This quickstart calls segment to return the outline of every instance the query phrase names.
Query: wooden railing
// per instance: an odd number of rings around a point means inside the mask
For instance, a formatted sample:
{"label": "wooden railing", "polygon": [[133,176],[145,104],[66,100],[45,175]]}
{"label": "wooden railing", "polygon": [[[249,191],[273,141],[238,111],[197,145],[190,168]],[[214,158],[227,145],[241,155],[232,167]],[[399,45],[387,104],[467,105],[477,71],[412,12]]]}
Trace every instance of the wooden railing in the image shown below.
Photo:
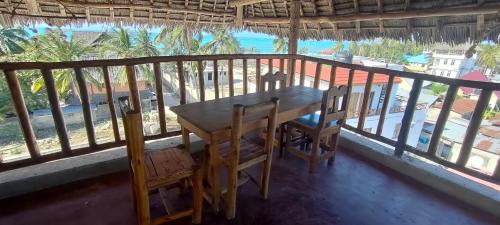
{"label": "wooden railing", "polygon": [[[401,157],[405,151],[421,156],[443,165],[482,179],[500,183],[500,167],[498,163],[492,176],[466,167],[473,143],[492,93],[500,90],[500,84],[447,78],[424,74],[398,71],[382,68],[375,68],[301,55],[267,54],[257,54],[241,55],[233,55],[165,56],[124,59],[96,60],[68,62],[42,62],[0,63],[10,90],[12,100],[29,153],[29,158],[12,161],[0,161],[0,171],[8,170],[62,158],[85,154],[124,145],[124,141],[120,139],[109,68],[118,66],[126,69],[132,107],[140,107],[140,99],[136,76],[136,66],[144,64],[152,64],[158,109],[160,133],[145,137],[149,140],[179,135],[180,131],[167,129],[165,102],[163,98],[162,71],[162,63],[175,63],[177,70],[180,104],[187,104],[187,93],[185,73],[186,63],[195,63],[197,72],[203,75],[204,63],[209,62],[213,64],[213,90],[216,99],[220,97],[218,63],[224,62],[227,66],[229,96],[235,95],[234,78],[235,61],[241,62],[242,68],[243,94],[249,93],[249,76],[255,76],[255,89],[259,90],[260,76],[270,71],[279,71],[294,75],[289,77],[289,84],[305,85],[306,75],[313,80],[313,88],[320,88],[321,81],[329,86],[338,85],[336,73],[340,67],[349,70],[347,85],[352,88],[356,70],[368,73],[363,93],[371,93],[375,74],[387,76],[387,86],[381,108],[374,113],[369,105],[369,94],[363,95],[358,121],[355,127],[346,124],[344,128],[375,140],[394,146],[394,156]],[[61,150],[55,153],[41,154],[24,100],[19,81],[15,73],[20,70],[39,70],[42,74]],[[469,124],[457,162],[453,163],[436,156],[436,151],[446,122],[459,87],[468,87],[482,90]],[[418,99],[424,81],[429,81],[449,85],[427,152],[419,150],[406,144],[410,130],[412,118],[418,104]],[[59,98],[55,87],[52,71],[58,69],[73,69],[77,82],[89,147],[74,148],[70,145],[63,114],[59,105]],[[87,83],[81,69],[92,67],[101,68],[110,113],[114,140],[106,143],[97,143],[93,123]],[[389,103],[396,77],[413,79],[412,87],[405,107],[399,134],[396,141],[381,135],[386,116],[391,110]],[[368,116],[379,116],[377,130],[373,133],[363,131]],[[198,76],[199,101],[206,101],[204,76]],[[306,62],[312,62],[316,64],[314,75],[306,73]],[[324,68],[330,68],[329,79],[322,81],[320,76]],[[249,72],[249,60],[255,61],[255,69]],[[263,64],[267,64],[267,68],[262,68]]]}

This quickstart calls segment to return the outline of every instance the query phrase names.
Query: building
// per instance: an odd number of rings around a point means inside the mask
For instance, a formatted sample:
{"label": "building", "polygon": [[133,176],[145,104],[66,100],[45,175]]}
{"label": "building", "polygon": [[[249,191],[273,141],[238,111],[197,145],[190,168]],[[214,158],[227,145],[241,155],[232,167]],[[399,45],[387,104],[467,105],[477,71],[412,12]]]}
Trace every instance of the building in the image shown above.
{"label": "building", "polygon": [[[396,77],[390,96],[384,96],[387,88],[388,76],[381,74],[374,74],[373,84],[371,90],[368,102],[368,115],[365,119],[364,131],[372,133],[376,132],[384,98],[389,97],[389,102],[388,111],[385,117],[384,126],[381,135],[393,140],[397,140],[401,127],[404,113],[409,93],[398,88],[403,79]],[[355,70],[353,82],[353,86],[349,103],[347,119],[346,123],[355,127],[357,126],[359,114],[361,110],[363,98],[363,94],[365,87],[368,74],[367,72]],[[416,147],[426,116],[429,106],[433,103],[423,102],[419,100],[417,110],[415,111],[407,142],[408,145]],[[316,64],[311,62],[306,62],[304,71],[305,76],[304,81],[305,86],[313,87],[316,70]],[[331,71],[330,67],[323,66],[320,72],[320,76],[319,89],[325,90],[329,88]],[[340,67],[336,69],[335,80],[335,85],[347,85],[349,74],[349,69]],[[279,68],[279,60],[273,60],[273,68]],[[300,71],[301,64],[298,60],[296,63],[296,71]],[[298,72],[295,76],[295,85],[299,84]],[[263,61],[263,64],[267,65],[267,61]]]}
{"label": "building", "polygon": [[453,78],[459,78],[466,73],[470,72],[475,68],[475,64],[477,56],[476,53],[473,57],[469,58],[465,57],[465,52],[469,49],[470,45],[464,44],[453,46],[448,45],[444,44],[439,44],[435,46],[432,55],[433,63],[431,67],[433,75],[446,77]]}
{"label": "building", "polygon": [[[470,72],[461,77],[461,79],[465,80],[478,81],[486,82],[490,82],[490,81],[487,76],[482,73],[481,71],[477,70]],[[473,88],[466,87],[462,87],[458,90],[460,90],[458,94],[464,97],[476,100],[478,99],[480,94],[480,90],[477,90]],[[489,107],[492,109],[500,110],[500,91],[494,91],[490,98]]]}

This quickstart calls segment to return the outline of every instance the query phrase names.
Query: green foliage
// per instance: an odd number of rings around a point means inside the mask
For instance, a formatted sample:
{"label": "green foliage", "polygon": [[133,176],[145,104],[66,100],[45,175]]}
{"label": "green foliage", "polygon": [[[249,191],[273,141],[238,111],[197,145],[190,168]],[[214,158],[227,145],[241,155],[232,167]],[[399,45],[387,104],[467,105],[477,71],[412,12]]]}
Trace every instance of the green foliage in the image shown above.
{"label": "green foliage", "polygon": [[242,50],[238,41],[230,29],[216,28],[218,29],[212,29],[210,32],[212,36],[212,40],[205,44],[201,48],[205,54],[232,54],[241,53]]}
{"label": "green foliage", "polygon": [[430,89],[434,95],[439,95],[446,92],[448,88],[447,85],[436,83],[432,83],[430,87]]}
{"label": "green foliage", "polygon": [[308,54],[309,50],[307,47],[300,47],[302,48],[298,49],[298,54],[304,54],[302,55]]}
{"label": "green foliage", "polygon": [[0,28],[0,56],[8,55],[13,54],[18,54],[24,51],[24,49],[22,45],[28,42],[27,37],[28,36],[26,31],[22,29],[16,28]]}
{"label": "green foliage", "polygon": [[278,53],[287,53],[288,49],[288,39],[283,37],[278,37],[273,40],[273,47],[275,52]]}
{"label": "green foliage", "polygon": [[489,110],[488,112],[487,110],[483,116],[483,119],[486,120],[488,120],[498,115],[500,115],[500,112],[498,111]]}
{"label": "green foliage", "polygon": [[[363,56],[372,58],[377,59],[382,59],[389,63],[404,63],[403,56],[406,55],[415,55],[420,54],[424,50],[424,46],[411,41],[404,41],[404,42],[391,39],[380,39],[372,41],[354,42],[350,42],[349,47],[349,52],[355,55]],[[334,49],[340,49],[340,46],[339,46]]]}
{"label": "green foliage", "polygon": [[496,70],[500,61],[500,45],[496,45],[484,44],[479,46],[480,51],[479,52],[478,58],[478,62],[481,66],[494,70]]}

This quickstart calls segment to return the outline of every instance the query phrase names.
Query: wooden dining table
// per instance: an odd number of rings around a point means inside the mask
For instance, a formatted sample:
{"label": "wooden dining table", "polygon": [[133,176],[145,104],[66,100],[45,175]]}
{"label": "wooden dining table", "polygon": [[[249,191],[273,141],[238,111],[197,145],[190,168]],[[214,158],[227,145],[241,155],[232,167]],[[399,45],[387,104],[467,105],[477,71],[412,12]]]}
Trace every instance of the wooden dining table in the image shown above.
{"label": "wooden dining table", "polygon": [[[268,101],[273,97],[280,98],[279,107],[278,123],[281,124],[319,110],[323,92],[317,89],[301,86],[291,86],[286,88],[231,97],[223,98],[201,102],[192,103],[171,107],[170,110],[177,114],[178,121],[182,129],[182,141],[188,151],[190,147],[189,133],[193,132],[208,144],[208,155],[207,182],[210,187],[204,194],[205,199],[211,204],[216,212],[218,212],[222,192],[220,180],[220,165],[219,148],[221,144],[229,141],[231,133],[232,110],[234,104],[250,105]],[[250,130],[266,126],[266,121],[262,120],[256,120],[243,129]]]}

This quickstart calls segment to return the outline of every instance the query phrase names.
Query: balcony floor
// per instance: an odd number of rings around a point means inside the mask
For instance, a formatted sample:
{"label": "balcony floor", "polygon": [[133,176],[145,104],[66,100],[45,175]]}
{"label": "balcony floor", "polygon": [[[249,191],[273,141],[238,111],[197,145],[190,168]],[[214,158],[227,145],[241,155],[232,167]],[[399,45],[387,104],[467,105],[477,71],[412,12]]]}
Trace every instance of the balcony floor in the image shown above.
{"label": "balcony floor", "polygon": [[[272,169],[269,200],[265,201],[260,200],[257,189],[251,181],[239,188],[237,217],[233,222],[226,221],[222,215],[214,215],[210,207],[205,203],[203,224],[380,224],[393,225],[410,224],[452,224],[456,225],[467,224],[498,224],[494,217],[462,203],[376,164],[369,162],[350,153],[339,152],[334,167],[328,167],[324,164],[318,166],[316,174],[308,175],[306,162],[293,157],[287,160],[275,160]],[[136,219],[132,207],[128,173],[122,172],[62,186],[19,197],[0,201],[0,224],[50,224],[54,225],[63,224],[136,224]],[[177,221],[177,224],[189,224],[189,219]]]}

